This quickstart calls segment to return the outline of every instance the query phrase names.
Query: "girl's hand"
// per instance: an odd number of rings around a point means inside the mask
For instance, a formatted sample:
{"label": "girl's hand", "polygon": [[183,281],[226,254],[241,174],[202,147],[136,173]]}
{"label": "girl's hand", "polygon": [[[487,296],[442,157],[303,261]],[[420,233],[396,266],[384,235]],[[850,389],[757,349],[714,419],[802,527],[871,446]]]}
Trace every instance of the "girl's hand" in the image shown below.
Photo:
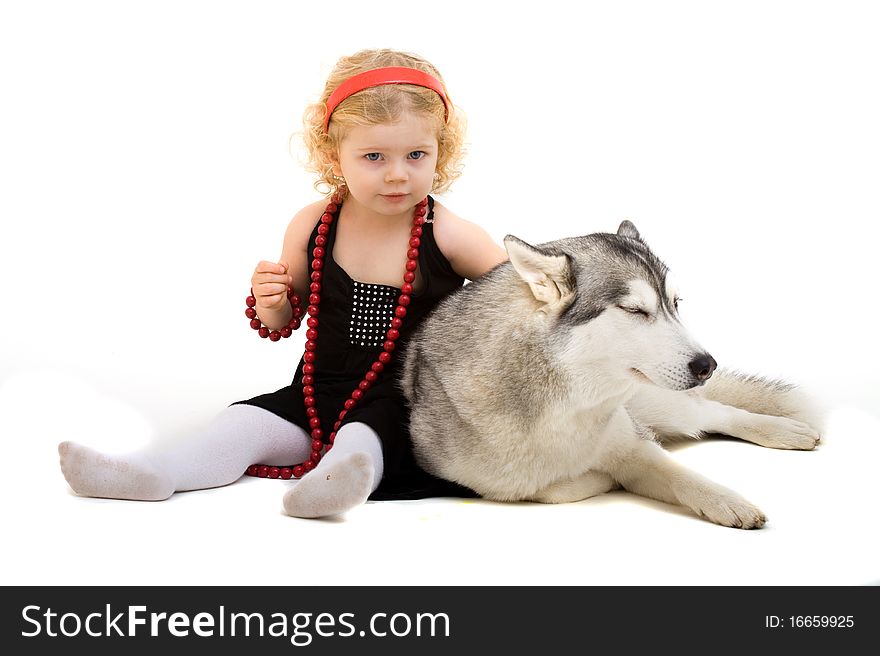
{"label": "girl's hand", "polygon": [[288,264],[282,261],[277,263],[262,261],[257,265],[251,280],[251,284],[258,308],[273,310],[280,310],[288,303],[287,296],[287,288],[292,285],[292,277],[288,272]]}

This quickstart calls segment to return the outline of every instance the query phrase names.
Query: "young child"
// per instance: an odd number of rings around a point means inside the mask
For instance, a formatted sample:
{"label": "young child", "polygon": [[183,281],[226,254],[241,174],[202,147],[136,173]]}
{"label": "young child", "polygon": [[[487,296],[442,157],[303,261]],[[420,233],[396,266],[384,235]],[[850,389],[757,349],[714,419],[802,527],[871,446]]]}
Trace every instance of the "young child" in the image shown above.
{"label": "young child", "polygon": [[253,274],[247,312],[252,327],[273,341],[289,334],[307,314],[307,347],[290,386],[228,407],[201,433],[123,456],[106,455],[70,441],[59,445],[62,471],[74,492],[83,496],[162,501],[175,492],[228,485],[246,473],[277,478],[303,478],[290,484],[283,497],[284,509],[294,517],[318,517],[339,514],[367,500],[467,494],[471,491],[433,478],[415,465],[407,429],[407,407],[397,385],[401,348],[416,325],[444,296],[507,259],[506,253],[481,228],[458,217],[427,194],[446,190],[459,174],[465,122],[450,100],[437,69],[420,57],[390,50],[374,50],[342,58],[329,77],[320,101],[306,109],[304,121],[310,168],[320,175],[316,187],[329,186],[329,196],[304,208],[289,222],[279,262],[260,261]]}

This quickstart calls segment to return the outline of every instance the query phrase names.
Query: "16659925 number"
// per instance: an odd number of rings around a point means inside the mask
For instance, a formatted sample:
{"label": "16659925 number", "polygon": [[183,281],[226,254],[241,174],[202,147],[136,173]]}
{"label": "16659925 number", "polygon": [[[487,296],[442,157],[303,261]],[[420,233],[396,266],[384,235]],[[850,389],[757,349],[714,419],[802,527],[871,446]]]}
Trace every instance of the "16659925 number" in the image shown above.
{"label": "16659925 number", "polygon": [[854,625],[854,619],[852,615],[844,616],[806,615],[808,616],[790,616],[789,619],[791,628],[852,628]]}

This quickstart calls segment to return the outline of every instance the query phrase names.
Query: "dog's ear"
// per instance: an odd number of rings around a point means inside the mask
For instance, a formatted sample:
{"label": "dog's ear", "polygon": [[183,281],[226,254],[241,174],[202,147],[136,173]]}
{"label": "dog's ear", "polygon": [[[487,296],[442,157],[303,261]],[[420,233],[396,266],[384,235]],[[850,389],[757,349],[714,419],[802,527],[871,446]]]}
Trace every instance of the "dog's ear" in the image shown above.
{"label": "dog's ear", "polygon": [[620,236],[631,238],[643,242],[640,234],[633,223],[628,220],[621,221],[621,223],[616,233]]}
{"label": "dog's ear", "polygon": [[564,254],[558,255],[545,253],[512,235],[507,235],[503,240],[511,263],[519,275],[528,285],[535,298],[546,305],[548,309],[562,309],[570,303],[574,295],[574,287],[569,256]]}

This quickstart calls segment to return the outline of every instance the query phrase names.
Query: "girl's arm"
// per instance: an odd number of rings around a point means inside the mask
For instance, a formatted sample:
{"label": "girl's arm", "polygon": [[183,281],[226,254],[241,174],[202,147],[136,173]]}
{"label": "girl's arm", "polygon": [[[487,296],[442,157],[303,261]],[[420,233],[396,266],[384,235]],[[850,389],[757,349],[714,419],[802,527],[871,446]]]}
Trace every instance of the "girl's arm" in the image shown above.
{"label": "girl's arm", "polygon": [[[308,242],[312,231],[326,204],[326,200],[320,200],[303,208],[291,219],[285,234],[282,251],[278,264],[283,266],[287,282],[305,303],[308,299],[310,281],[308,275]],[[292,315],[290,304],[286,301],[271,307],[262,307],[259,298],[256,308],[257,314],[263,324],[272,329],[276,330],[287,325]],[[253,282],[258,279],[255,271]]]}
{"label": "girl's arm", "polygon": [[459,217],[437,202],[434,208],[434,234],[438,247],[458,274],[469,280],[473,280],[485,274],[499,264],[508,260],[507,252],[494,241],[483,228]]}

